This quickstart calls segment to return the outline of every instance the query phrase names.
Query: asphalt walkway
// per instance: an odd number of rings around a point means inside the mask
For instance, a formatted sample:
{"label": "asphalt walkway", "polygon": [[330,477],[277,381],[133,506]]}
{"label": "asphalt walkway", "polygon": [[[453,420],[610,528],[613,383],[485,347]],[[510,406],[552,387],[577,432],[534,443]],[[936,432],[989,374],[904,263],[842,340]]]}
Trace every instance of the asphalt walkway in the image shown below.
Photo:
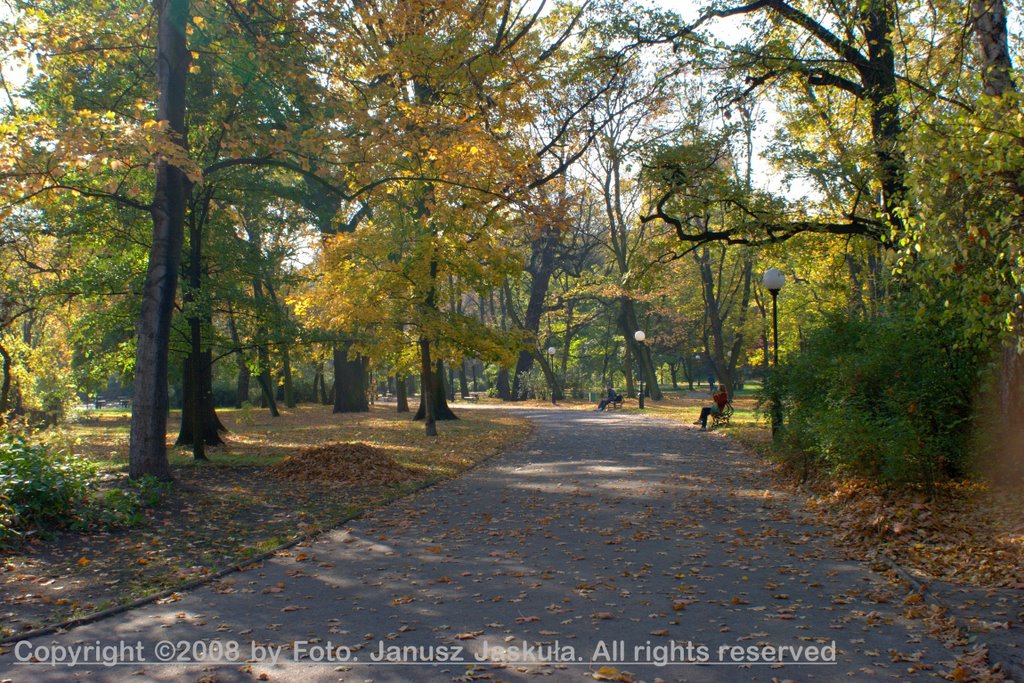
{"label": "asphalt walkway", "polygon": [[58,635],[18,643],[0,657],[0,678],[22,681],[200,681],[528,681],[642,680],[646,681],[919,680],[938,678],[957,654],[930,635],[928,622],[905,618],[907,591],[830,543],[828,531],[802,520],[795,504],[771,490],[756,460],[717,434],[636,414],[536,410],[522,412],[537,423],[535,438],[457,480],[443,483],[206,587]]}

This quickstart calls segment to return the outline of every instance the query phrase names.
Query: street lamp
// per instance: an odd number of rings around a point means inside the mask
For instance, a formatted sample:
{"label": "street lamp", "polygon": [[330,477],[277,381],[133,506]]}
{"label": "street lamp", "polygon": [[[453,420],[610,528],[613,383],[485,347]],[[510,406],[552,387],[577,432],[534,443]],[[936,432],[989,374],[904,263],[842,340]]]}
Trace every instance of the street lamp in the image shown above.
{"label": "street lamp", "polygon": [[[645,402],[644,391],[644,385],[642,359],[638,354],[637,363],[639,370],[639,408],[644,409]],[[642,345],[646,338],[645,332],[642,330],[637,330],[634,334],[634,338],[638,344]]]}
{"label": "street lamp", "polygon": [[556,401],[557,393],[557,378],[555,372],[554,359],[557,349],[553,346],[548,346],[547,353],[549,357],[550,368],[552,380],[552,387],[551,398],[553,405],[557,405]]}
{"label": "street lamp", "polygon": [[773,330],[774,352],[774,359],[773,366],[778,364],[778,337],[777,314],[777,297],[779,292],[785,284],[785,276],[781,270],[774,268],[770,268],[764,274],[762,283],[767,290],[771,293],[773,302]]}
{"label": "street lamp", "polygon": [[[764,272],[762,283],[772,296],[773,338],[774,351],[773,368],[777,367],[778,361],[778,330],[777,297],[779,292],[785,284],[785,278],[783,272],[776,268],[770,268]],[[773,436],[777,432],[782,420],[780,402],[777,395],[773,396],[772,429]]]}

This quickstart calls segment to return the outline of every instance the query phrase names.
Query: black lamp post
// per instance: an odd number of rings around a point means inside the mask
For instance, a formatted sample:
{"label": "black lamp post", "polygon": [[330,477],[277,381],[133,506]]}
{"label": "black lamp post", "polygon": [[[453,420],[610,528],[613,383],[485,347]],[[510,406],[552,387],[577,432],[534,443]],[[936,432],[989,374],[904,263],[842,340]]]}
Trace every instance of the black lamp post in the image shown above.
{"label": "black lamp post", "polygon": [[[778,366],[778,330],[777,297],[779,292],[785,284],[785,278],[782,270],[771,268],[765,271],[762,282],[765,287],[772,295],[773,341],[773,369]],[[777,395],[773,396],[772,429],[773,436],[777,432],[782,420],[781,405]]]}
{"label": "black lamp post", "polygon": [[[637,363],[639,371],[638,375],[639,383],[639,408],[644,409],[645,404],[643,372],[642,359],[638,353]],[[641,330],[637,330],[634,335],[634,339],[637,341],[641,348],[646,338],[645,332]]]}

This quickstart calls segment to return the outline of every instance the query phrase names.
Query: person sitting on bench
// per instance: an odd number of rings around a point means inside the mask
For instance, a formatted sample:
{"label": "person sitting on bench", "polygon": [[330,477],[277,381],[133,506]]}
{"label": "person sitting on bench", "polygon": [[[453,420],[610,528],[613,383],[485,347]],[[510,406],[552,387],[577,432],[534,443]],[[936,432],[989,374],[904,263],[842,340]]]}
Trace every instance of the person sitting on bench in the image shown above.
{"label": "person sitting on bench", "polygon": [[620,400],[613,386],[609,383],[608,388],[607,397],[601,400],[595,411],[604,411],[607,406]]}
{"label": "person sitting on bench", "polygon": [[720,391],[713,395],[714,405],[703,407],[698,420],[693,423],[696,425],[700,425],[702,430],[706,430],[708,416],[712,414],[720,414],[725,408],[729,401],[729,397],[724,385],[720,385]]}

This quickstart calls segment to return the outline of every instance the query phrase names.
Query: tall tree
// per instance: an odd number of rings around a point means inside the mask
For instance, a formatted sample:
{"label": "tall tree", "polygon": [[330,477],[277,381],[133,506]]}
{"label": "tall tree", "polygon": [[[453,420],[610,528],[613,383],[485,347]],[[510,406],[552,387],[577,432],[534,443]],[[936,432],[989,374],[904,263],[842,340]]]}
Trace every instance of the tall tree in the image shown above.
{"label": "tall tree", "polygon": [[[171,478],[166,452],[166,439],[168,346],[184,229],[185,207],[193,182],[173,158],[163,153],[156,160],[156,178],[152,205],[153,229],[148,271],[143,292],[136,360],[135,391],[130,432],[129,473],[132,478],[151,476],[164,480]],[[191,55],[186,43],[186,27],[190,17],[188,0],[155,0],[157,19],[157,98],[156,120],[167,122],[170,144],[181,148],[180,156],[187,154],[186,107],[186,84]]]}

